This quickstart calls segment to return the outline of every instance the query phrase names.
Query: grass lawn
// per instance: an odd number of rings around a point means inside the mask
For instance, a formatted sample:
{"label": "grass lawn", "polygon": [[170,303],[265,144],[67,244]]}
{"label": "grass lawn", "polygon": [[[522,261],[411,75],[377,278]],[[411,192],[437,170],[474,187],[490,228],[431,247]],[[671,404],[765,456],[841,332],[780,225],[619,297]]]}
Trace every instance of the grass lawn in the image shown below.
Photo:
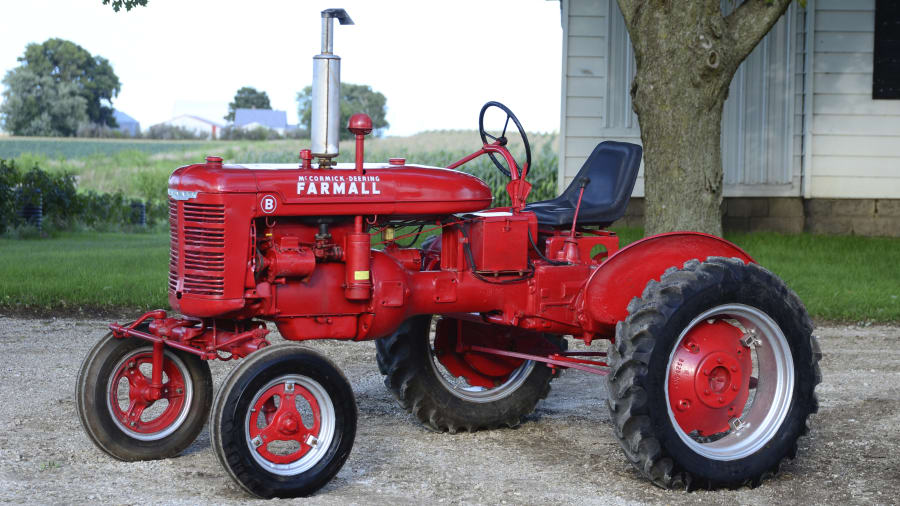
{"label": "grass lawn", "polygon": [[844,321],[900,322],[900,242],[899,238],[801,235],[784,235],[772,233],[728,234],[728,239],[741,246],[758,262],[781,277],[798,294],[814,317]]}
{"label": "grass lawn", "polygon": [[[142,309],[167,308],[166,285],[169,237],[165,234],[114,234],[78,233],[45,240],[18,240],[0,239],[0,308],[51,313],[56,310],[67,312],[102,310],[122,310],[136,313]],[[738,244],[759,262],[783,278],[799,294],[813,318],[840,321],[900,322],[900,239],[755,233],[729,235],[728,239]],[[616,228],[624,245],[641,237],[641,229]]]}
{"label": "grass lawn", "polygon": [[65,313],[117,309],[126,309],[136,312],[142,309],[168,307],[167,294],[168,234],[148,234],[78,233],[64,235],[57,239],[25,240],[0,239],[0,307],[13,309],[52,313],[56,308]]}

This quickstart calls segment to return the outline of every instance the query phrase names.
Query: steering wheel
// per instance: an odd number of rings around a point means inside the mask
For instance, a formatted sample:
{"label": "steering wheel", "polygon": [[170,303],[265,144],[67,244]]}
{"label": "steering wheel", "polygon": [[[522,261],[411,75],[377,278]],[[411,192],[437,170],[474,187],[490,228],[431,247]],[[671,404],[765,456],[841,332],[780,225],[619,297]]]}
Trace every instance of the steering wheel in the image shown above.
{"label": "steering wheel", "polygon": [[[505,146],[507,143],[506,133],[510,120],[514,123],[523,142],[526,156],[525,165],[520,165],[520,169],[526,166],[531,168],[531,149],[525,132],[516,116],[508,107],[501,103],[494,101],[489,101],[482,107],[479,117],[479,131],[483,144],[488,144],[488,138],[493,142],[500,141],[500,146]],[[486,132],[484,126],[484,121],[485,113],[490,107],[495,107],[506,113],[506,120],[504,124],[502,132],[498,138]],[[511,173],[495,155],[494,153],[488,153],[492,161],[501,173],[511,178]]]}

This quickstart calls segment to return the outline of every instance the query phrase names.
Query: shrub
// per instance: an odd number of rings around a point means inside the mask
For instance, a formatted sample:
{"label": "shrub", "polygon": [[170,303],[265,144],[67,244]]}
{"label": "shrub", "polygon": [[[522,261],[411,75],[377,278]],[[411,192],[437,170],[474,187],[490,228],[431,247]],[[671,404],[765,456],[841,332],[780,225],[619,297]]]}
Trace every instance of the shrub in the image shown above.
{"label": "shrub", "polygon": [[221,140],[254,140],[258,141],[265,140],[276,140],[284,138],[277,131],[261,126],[250,129],[230,125],[223,128],[218,138]]}
{"label": "shrub", "polygon": [[132,138],[129,132],[96,123],[82,122],[78,127],[76,133],[76,137],[83,138],[108,138],[123,139]]}
{"label": "shrub", "polygon": [[80,210],[80,202],[76,194],[75,177],[67,173],[60,173],[52,174],[35,167],[22,175],[21,185],[23,198],[19,205],[25,204],[38,205],[38,200],[36,195],[39,191],[42,200],[43,208],[43,214],[51,219],[64,223],[77,216]]}
{"label": "shrub", "polygon": [[[16,238],[27,238],[36,235],[36,231],[18,213],[24,206],[42,204],[43,228],[52,231],[67,228],[89,228],[99,230],[120,230],[138,223],[135,207],[143,201],[126,197],[122,192],[108,193],[97,193],[92,191],[77,194],[74,175],[66,173],[48,173],[35,166],[24,172],[14,162],[0,159],[0,232]],[[166,223],[167,218],[167,204],[162,196],[157,195],[146,204],[147,225]]]}
{"label": "shrub", "polygon": [[150,127],[143,135],[145,138],[165,140],[203,140],[207,139],[207,134],[183,127],[164,124],[158,124]]}
{"label": "shrub", "polygon": [[298,128],[300,127],[286,130],[283,137],[286,139],[299,140],[310,140],[310,132],[304,128]]}
{"label": "shrub", "polygon": [[9,227],[13,225],[16,214],[16,203],[14,197],[15,189],[20,183],[21,177],[13,162],[8,162],[0,158],[0,233],[2,233]]}

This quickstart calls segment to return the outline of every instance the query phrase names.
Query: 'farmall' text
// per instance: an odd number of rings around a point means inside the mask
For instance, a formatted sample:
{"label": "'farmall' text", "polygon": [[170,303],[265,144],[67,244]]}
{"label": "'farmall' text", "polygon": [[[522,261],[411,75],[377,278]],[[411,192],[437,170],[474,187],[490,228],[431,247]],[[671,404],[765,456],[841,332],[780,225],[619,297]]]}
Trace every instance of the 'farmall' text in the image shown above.
{"label": "'farmall' text", "polygon": [[382,192],[376,187],[380,176],[352,175],[348,176],[342,175],[315,175],[311,176],[298,176],[297,195],[378,195]]}

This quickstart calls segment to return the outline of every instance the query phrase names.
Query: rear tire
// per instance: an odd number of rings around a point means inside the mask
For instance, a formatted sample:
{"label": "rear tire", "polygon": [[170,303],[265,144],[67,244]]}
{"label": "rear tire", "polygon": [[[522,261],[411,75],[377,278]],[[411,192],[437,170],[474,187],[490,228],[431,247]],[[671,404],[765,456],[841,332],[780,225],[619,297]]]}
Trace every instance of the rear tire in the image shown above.
{"label": "rear tire", "polygon": [[329,482],[341,468],[350,454],[356,433],[357,409],[349,382],[332,362],[315,351],[290,343],[266,347],[253,353],[228,374],[214,401],[209,424],[212,445],[220,462],[237,484],[249,493],[262,498],[308,496]]}
{"label": "rear tire", "polygon": [[[384,384],[395,397],[402,408],[411,413],[424,425],[435,431],[455,433],[461,431],[473,432],[479,430],[518,426],[524,417],[533,412],[537,402],[548,395],[555,372],[544,364],[528,361],[510,375],[510,379],[496,389],[469,392],[453,388],[449,378],[438,371],[430,339],[432,315],[415,316],[404,322],[393,335],[376,340],[376,357],[381,374],[385,375]],[[548,337],[557,348],[564,349],[565,339]]]}
{"label": "rear tire", "polygon": [[[208,364],[195,355],[168,348],[164,352],[164,369],[163,399],[142,407],[143,402],[139,395],[139,388],[149,383],[152,366],[153,345],[138,338],[114,338],[111,333],[104,336],[91,350],[82,364],[76,384],[76,408],[85,431],[96,446],[114,458],[125,461],[149,460],[167,458],[179,454],[195,440],[207,418],[212,396],[212,381]],[[133,402],[141,411],[133,410]]]}
{"label": "rear tire", "polygon": [[707,488],[757,486],[764,478],[776,474],[783,459],[796,456],[798,439],[808,431],[807,419],[818,407],[814,389],[821,379],[818,362],[820,355],[805,308],[795,294],[775,275],[754,263],[746,265],[738,259],[712,258],[703,263],[692,259],[681,269],[670,268],[659,281],[649,282],[641,297],[633,299],[628,307],[629,317],[617,325],[616,342],[610,345],[609,406],[615,433],[627,458],[641,474],[662,488]]}

